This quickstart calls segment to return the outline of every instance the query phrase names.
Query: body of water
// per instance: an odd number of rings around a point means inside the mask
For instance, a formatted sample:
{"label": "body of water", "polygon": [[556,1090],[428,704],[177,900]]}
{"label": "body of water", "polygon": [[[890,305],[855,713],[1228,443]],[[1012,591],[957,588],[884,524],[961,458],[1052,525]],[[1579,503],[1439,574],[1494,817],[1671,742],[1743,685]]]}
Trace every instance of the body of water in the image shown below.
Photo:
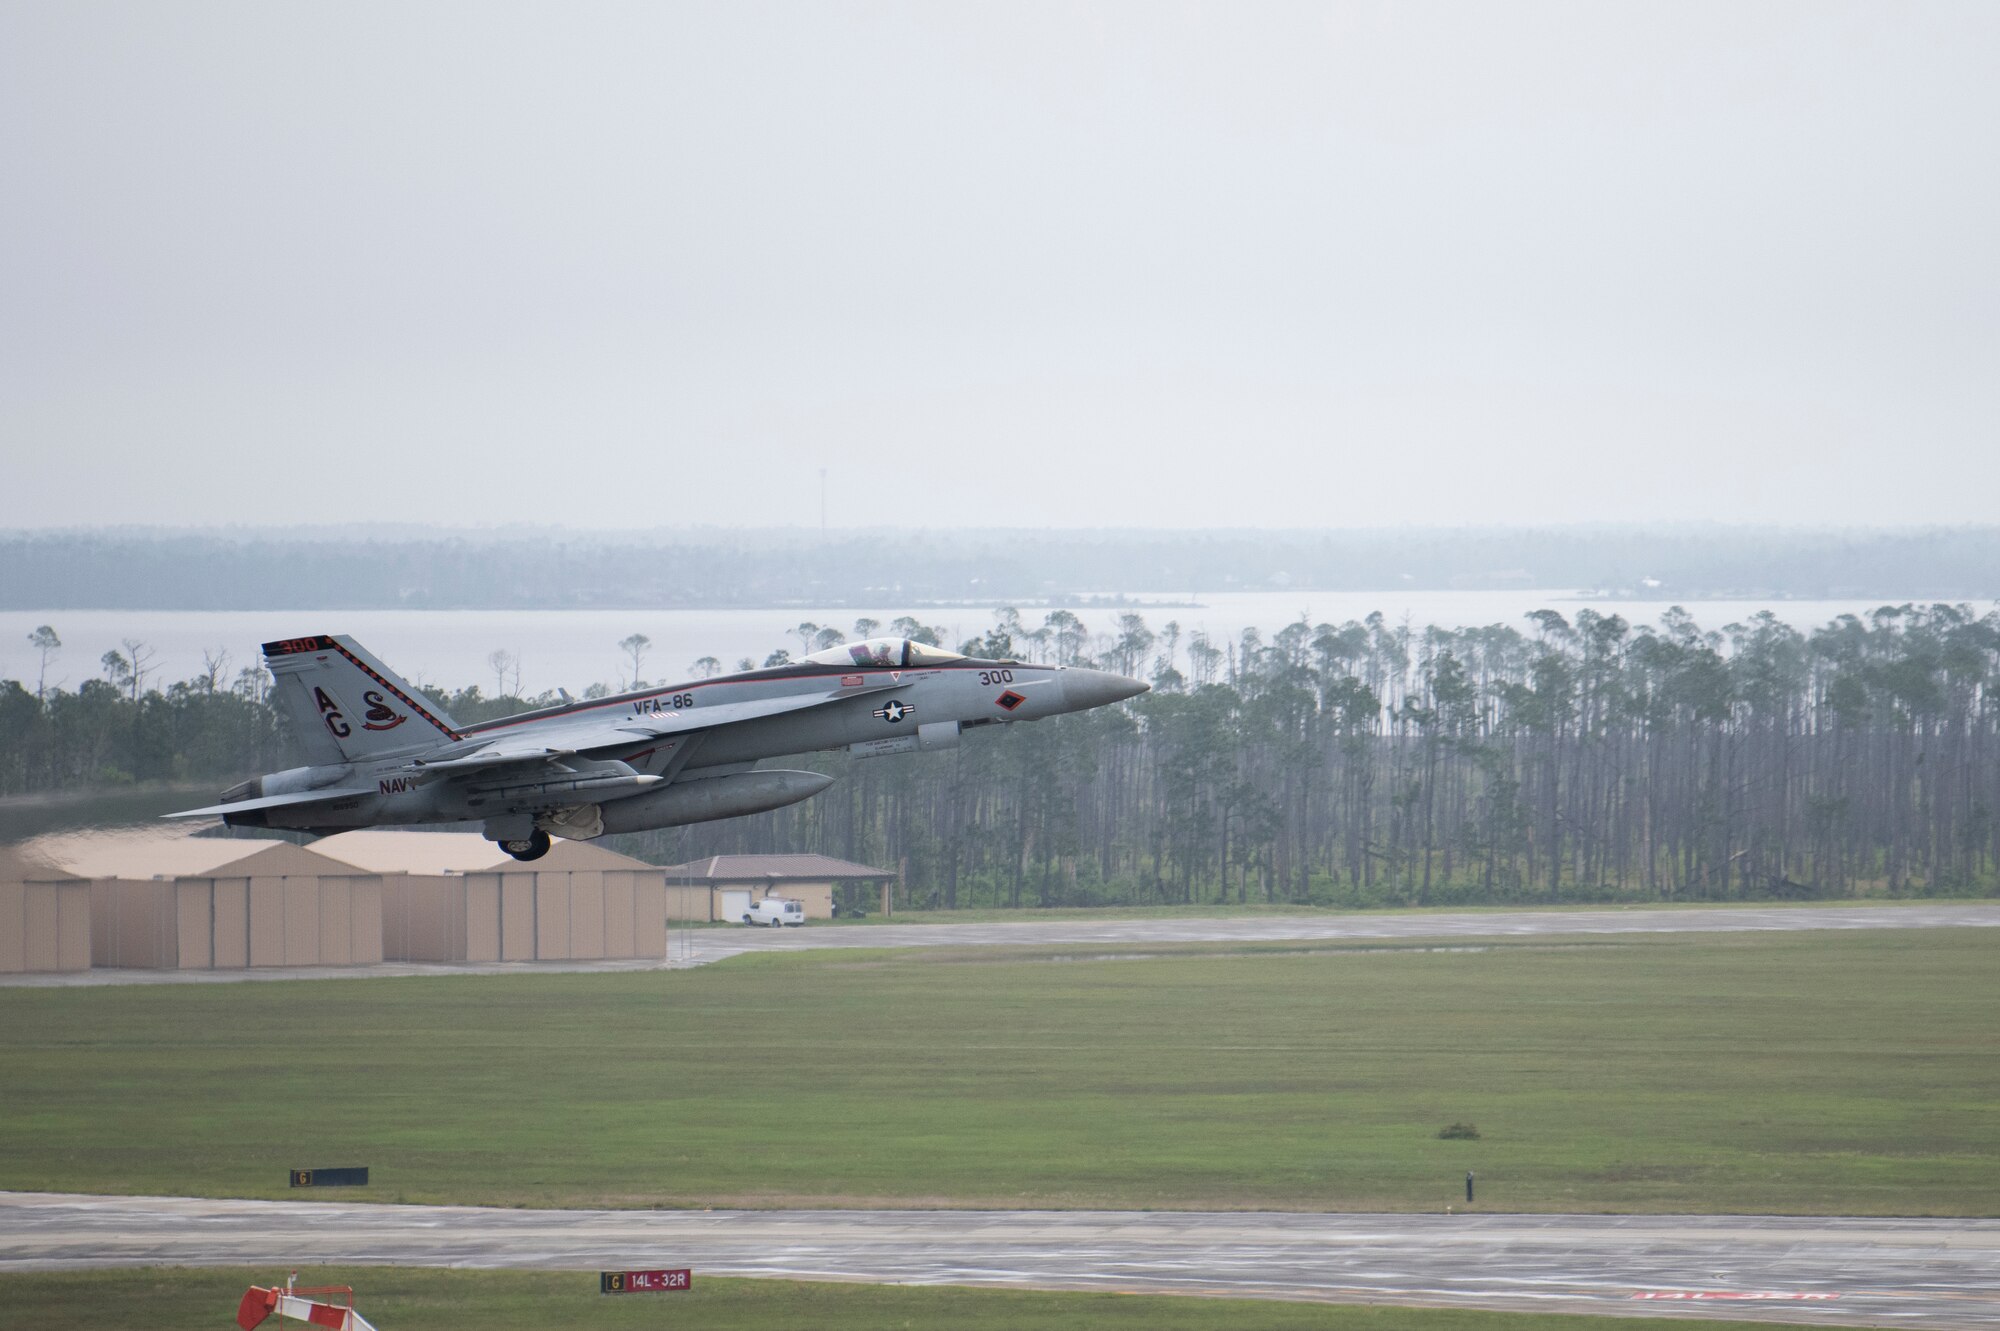
{"label": "body of water", "polygon": [[[405,677],[426,685],[495,687],[490,654],[501,649],[518,657],[520,688],[530,694],[561,686],[579,694],[593,682],[615,683],[629,676],[630,662],[617,643],[636,632],[651,639],[640,672],[654,682],[687,678],[696,659],[712,655],[732,670],[743,657],[759,662],[779,647],[799,654],[794,627],[806,620],[851,634],[857,617],[888,624],[905,613],[943,630],[948,647],[991,627],[996,606],[944,608],[485,611],[0,611],[0,675],[34,687],[40,662],[27,637],[40,624],[55,627],[64,645],[49,663],[48,684],[71,689],[103,672],[101,657],[131,638],[152,652],[151,682],[168,682],[202,674],[204,653],[227,652],[227,676],[258,659],[261,642],[316,633],[351,634]],[[1456,628],[1499,623],[1528,630],[1527,613],[1547,607],[1571,616],[1585,606],[1641,624],[1654,624],[1672,602],[1598,599],[1559,589],[1389,592],[1251,592],[1201,595],[1199,606],[1134,605],[1156,632],[1170,620],[1219,642],[1254,627],[1267,636],[1304,615],[1313,623],[1358,620],[1378,610],[1391,621]],[[1846,613],[1865,615],[1886,602],[1878,600],[1681,601],[1704,629],[1720,628],[1766,609],[1804,631]],[[1110,635],[1122,609],[1100,608],[1075,612],[1094,633]],[[1029,608],[1021,616],[1032,627],[1047,611]]]}

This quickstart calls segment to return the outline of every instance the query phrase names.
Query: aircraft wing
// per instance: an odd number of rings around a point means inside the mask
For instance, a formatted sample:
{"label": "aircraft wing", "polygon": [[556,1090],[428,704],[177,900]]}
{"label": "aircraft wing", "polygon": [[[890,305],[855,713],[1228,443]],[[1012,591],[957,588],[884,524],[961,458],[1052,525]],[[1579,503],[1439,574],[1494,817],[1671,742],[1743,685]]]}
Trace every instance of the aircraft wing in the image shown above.
{"label": "aircraft wing", "polygon": [[405,769],[435,777],[504,764],[531,763],[629,746],[634,740],[688,734],[818,707],[903,686],[888,684],[869,687],[852,687],[823,693],[797,694],[645,713],[599,709],[533,722],[515,731],[502,730],[489,740],[477,732],[442,758],[413,760]]}
{"label": "aircraft wing", "polygon": [[168,818],[216,817],[255,810],[300,805],[378,793],[374,785],[364,786],[330,787],[262,797],[191,810],[174,812],[162,816]]}
{"label": "aircraft wing", "polygon": [[867,687],[851,687],[825,693],[792,695],[645,714],[621,719],[615,727],[621,736],[653,737],[697,731],[819,707],[846,699],[865,696],[905,686],[894,683]]}

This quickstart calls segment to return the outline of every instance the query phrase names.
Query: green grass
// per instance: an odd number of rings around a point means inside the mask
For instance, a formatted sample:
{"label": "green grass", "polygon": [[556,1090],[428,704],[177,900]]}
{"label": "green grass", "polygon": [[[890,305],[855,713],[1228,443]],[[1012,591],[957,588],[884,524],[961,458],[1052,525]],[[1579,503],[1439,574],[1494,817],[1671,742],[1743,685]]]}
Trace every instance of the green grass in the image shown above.
{"label": "green grass", "polygon": [[[527,1331],[531,1328],[649,1328],[696,1325],[707,1331],[829,1331],[948,1327],[958,1331],[1067,1331],[1078,1328],[1143,1328],[1147,1331],[1522,1331],[1684,1331],[1685,1321],[1289,1304],[1268,1301],[1083,1293],[1047,1293],[706,1278],[697,1273],[692,1290],[677,1294],[601,1296],[594,1273],[506,1272],[371,1268],[305,1268],[300,1283],[353,1285],[356,1309],[382,1331]],[[249,1286],[282,1282],[284,1271],[155,1269],[0,1276],[0,1322],[13,1331],[87,1331],[144,1326],[152,1331],[207,1331],[230,1326],[237,1303]],[[1705,1329],[1749,1331],[1753,1323],[1704,1321]],[[261,1331],[302,1324],[272,1319]]]}
{"label": "green grass", "polygon": [[[555,1205],[911,1205],[1439,1210],[1461,1204],[1464,1172],[1478,1172],[1480,1209],[1992,1215],[2000,1203],[2000,930],[1632,936],[1451,951],[1427,944],[1079,961],[1075,950],[929,949],[760,956],[688,971],[0,991],[0,1187],[281,1197],[291,1167],[368,1164],[375,1184],[344,1199]],[[1476,1124],[1479,1140],[1439,1140],[1453,1122]]]}

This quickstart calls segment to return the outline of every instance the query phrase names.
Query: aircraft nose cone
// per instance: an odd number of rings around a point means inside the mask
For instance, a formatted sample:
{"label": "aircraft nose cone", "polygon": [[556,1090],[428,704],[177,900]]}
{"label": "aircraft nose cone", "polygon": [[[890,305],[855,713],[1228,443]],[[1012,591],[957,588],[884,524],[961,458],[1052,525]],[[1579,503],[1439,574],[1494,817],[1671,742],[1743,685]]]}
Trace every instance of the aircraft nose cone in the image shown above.
{"label": "aircraft nose cone", "polygon": [[1149,691],[1150,685],[1138,680],[1108,671],[1071,667],[1060,672],[1062,695],[1069,710],[1081,710],[1111,704]]}

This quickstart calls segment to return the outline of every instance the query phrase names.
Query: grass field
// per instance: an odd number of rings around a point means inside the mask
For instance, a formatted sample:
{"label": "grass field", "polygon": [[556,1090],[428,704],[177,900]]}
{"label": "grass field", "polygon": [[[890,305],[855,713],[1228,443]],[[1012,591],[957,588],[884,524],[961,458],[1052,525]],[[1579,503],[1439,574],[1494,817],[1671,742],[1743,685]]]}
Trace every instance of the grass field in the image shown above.
{"label": "grass field", "polygon": [[[599,1296],[595,1274],[367,1268],[303,1270],[300,1284],[349,1284],[356,1290],[355,1307],[381,1331],[520,1331],[587,1326],[605,1331],[697,1325],[707,1331],[880,1331],[884,1328],[951,1328],[955,1331],[1069,1331],[1082,1328],[1130,1328],[1151,1331],[1529,1331],[1687,1331],[1687,1321],[1354,1307],[1106,1294],[1043,1293],[702,1278],[686,1294]],[[246,1288],[283,1281],[282,1270],[145,1270],[0,1276],[0,1321],[11,1331],[124,1331],[208,1331],[228,1326]],[[1705,1331],[1749,1331],[1751,1323],[1701,1320]],[[299,1325],[273,1319],[261,1331]]]}
{"label": "grass field", "polygon": [[[375,1184],[344,1199],[563,1205],[915,1205],[1443,1210],[1477,1171],[1480,1209],[1989,1215],[2000,1203],[2000,930],[1629,936],[1547,944],[1279,948],[1123,961],[983,948],[749,957],[695,971],[0,991],[0,1187],[282,1197],[290,1167],[367,1164]],[[1476,1124],[1479,1140],[1439,1140],[1453,1122]]]}

